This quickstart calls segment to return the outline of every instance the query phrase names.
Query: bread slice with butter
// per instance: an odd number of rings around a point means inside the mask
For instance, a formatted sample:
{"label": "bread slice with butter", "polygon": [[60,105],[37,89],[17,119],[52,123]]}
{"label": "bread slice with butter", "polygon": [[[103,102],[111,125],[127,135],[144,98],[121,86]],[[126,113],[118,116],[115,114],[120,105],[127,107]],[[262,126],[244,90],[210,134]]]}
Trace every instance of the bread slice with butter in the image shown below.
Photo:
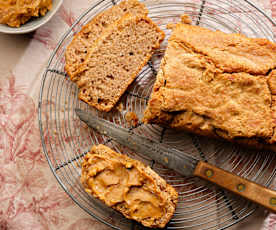
{"label": "bread slice with butter", "polygon": [[98,145],[92,147],[89,153],[87,153],[82,164],[82,169],[81,180],[86,192],[103,201],[107,206],[111,207],[120,212],[127,218],[137,221],[147,227],[162,228],[166,225],[173,216],[177,203],[178,195],[175,189],[149,167],[139,161],[132,159],[125,155],[116,152],[104,145]]}

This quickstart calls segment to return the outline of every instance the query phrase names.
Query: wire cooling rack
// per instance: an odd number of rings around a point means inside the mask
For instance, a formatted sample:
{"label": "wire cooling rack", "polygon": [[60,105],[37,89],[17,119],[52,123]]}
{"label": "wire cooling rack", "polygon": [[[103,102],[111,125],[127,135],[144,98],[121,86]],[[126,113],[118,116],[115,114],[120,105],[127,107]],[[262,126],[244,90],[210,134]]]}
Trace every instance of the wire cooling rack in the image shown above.
{"label": "wire cooling rack", "polygon": [[[122,126],[131,128],[125,119],[126,112],[133,111],[141,119],[149,98],[158,68],[166,46],[166,39],[160,48],[141,72],[120,101],[120,107],[109,113],[100,113],[79,100],[77,96],[78,89],[68,78],[64,70],[64,50],[74,35],[85,24],[98,13],[118,3],[114,0],[101,0],[93,3],[91,7],[78,19],[62,38],[50,59],[42,80],[39,102],[39,120],[43,149],[52,171],[61,186],[76,203],[93,217],[116,229],[144,229],[139,224],[122,217],[122,215],[111,209],[106,207],[100,202],[87,194],[80,183],[81,164],[82,158],[93,144],[104,143],[117,151],[127,154],[148,164],[176,188],[179,194],[179,202],[174,216],[166,228],[171,229],[224,229],[244,219],[256,210],[256,206],[221,189],[205,183],[194,177],[184,178],[146,158],[135,154],[103,136],[99,135],[81,123],[74,112],[74,108],[80,108],[91,112]],[[275,40],[273,32],[276,25],[266,14],[250,2],[246,0],[235,1],[225,0],[188,0],[144,1],[149,10],[149,15],[166,33],[167,40],[170,33],[165,24],[179,21],[179,16],[184,13],[190,16],[194,24],[209,28],[214,30],[218,29],[227,32],[237,32],[245,34],[251,37],[264,37],[270,40]],[[265,186],[270,184],[276,173],[276,157],[275,153],[245,150],[237,146],[170,130],[153,125],[146,125],[140,124],[134,131],[148,137],[168,144],[201,158],[203,160],[256,182]]]}

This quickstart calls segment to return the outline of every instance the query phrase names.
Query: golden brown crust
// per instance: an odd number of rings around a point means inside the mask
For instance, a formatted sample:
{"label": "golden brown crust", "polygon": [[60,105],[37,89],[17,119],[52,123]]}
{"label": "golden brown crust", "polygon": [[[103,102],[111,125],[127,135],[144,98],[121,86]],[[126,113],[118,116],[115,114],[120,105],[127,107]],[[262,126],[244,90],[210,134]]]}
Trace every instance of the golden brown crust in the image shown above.
{"label": "golden brown crust", "polygon": [[191,52],[203,55],[209,58],[216,67],[226,73],[241,72],[257,75],[266,75],[269,70],[276,68],[276,45],[266,39],[258,38],[248,38],[240,34],[227,34],[220,31],[212,31],[206,28],[184,24],[177,24],[171,37],[170,40],[181,44],[185,49],[189,49]]}
{"label": "golden brown crust", "polygon": [[[276,143],[276,134],[275,130],[276,124],[276,70],[272,70],[270,74],[269,73],[268,83],[272,97],[271,95],[271,112],[272,120],[273,130],[273,134],[270,140],[269,141],[270,144]],[[276,149],[276,144],[272,145],[271,144],[270,149],[271,149],[275,151]]]}
{"label": "golden brown crust", "polygon": [[103,201],[107,205],[121,212],[126,217],[137,221],[148,227],[164,227],[172,217],[177,203],[178,195],[172,186],[168,185],[164,179],[163,179],[150,168],[138,161],[121,154],[115,152],[109,148],[103,145],[99,145],[92,147],[90,152],[85,157],[82,166],[82,172],[81,181],[88,193]]}
{"label": "golden brown crust", "polygon": [[275,143],[276,139],[274,134],[275,120],[275,100],[273,95],[276,91],[276,76],[275,72],[276,62],[276,45],[265,39],[248,38],[238,34],[228,34],[218,31],[211,31],[207,29],[195,26],[180,24],[173,26],[173,32],[169,40],[169,44],[159,70],[154,88],[143,119],[144,123],[156,123],[206,136],[221,138],[231,141],[242,143],[247,145],[264,147],[266,143]]}

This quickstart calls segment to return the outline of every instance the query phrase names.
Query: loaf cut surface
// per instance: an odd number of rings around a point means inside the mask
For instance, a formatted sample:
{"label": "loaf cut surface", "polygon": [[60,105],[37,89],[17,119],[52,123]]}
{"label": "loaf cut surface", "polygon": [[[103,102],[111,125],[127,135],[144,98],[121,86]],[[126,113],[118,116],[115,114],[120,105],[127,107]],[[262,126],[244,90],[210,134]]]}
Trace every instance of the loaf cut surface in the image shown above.
{"label": "loaf cut surface", "polygon": [[115,22],[125,15],[129,13],[135,15],[142,15],[147,16],[148,11],[143,4],[136,0],[125,0],[114,6],[102,12],[97,15],[78,32],[74,37],[72,41],[68,46],[65,53],[66,62],[65,69],[68,75],[71,77],[82,63],[85,61],[87,54],[88,50],[92,47],[95,41],[100,37],[102,33],[107,27]]}
{"label": "loaf cut surface", "polygon": [[220,31],[214,31],[196,26],[179,23],[173,26],[173,30],[160,68],[148,106],[144,114],[143,122],[158,124],[207,136],[222,138],[227,140],[260,147],[268,147],[275,150],[275,136],[275,111],[276,77],[275,73],[276,61],[276,44],[265,39],[255,38],[248,38],[239,34],[227,34]]}
{"label": "loaf cut surface", "polygon": [[148,227],[154,227],[163,228],[169,221],[173,215],[177,203],[178,195],[174,188],[170,185],[149,167],[138,161],[130,158],[125,155],[120,154],[103,145],[98,145],[92,147],[89,153],[83,159],[81,181],[85,188],[86,192],[103,201],[107,206],[111,207],[120,212],[127,218],[135,220]]}
{"label": "loaf cut surface", "polygon": [[164,38],[164,32],[159,29],[152,21],[151,19],[145,16],[135,16],[127,14],[104,31],[102,35],[95,44],[89,51],[86,61],[81,65],[76,73],[72,78],[77,84],[79,88],[79,98],[90,105],[95,107],[99,110],[108,112],[114,107],[129,85],[133,82],[137,75],[148,61],[154,52],[154,50],[160,47],[160,44]]}

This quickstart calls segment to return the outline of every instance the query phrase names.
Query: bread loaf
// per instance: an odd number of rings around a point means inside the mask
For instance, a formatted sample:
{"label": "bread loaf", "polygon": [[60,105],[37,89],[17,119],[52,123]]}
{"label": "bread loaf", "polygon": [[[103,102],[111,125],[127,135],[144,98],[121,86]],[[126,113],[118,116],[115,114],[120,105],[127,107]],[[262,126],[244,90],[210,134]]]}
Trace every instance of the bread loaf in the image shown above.
{"label": "bread loaf", "polygon": [[81,64],[76,73],[72,76],[72,80],[76,82],[79,88],[79,98],[90,105],[95,107],[99,110],[108,112],[114,107],[127,88],[134,80],[143,67],[148,61],[152,55],[155,49],[159,48],[161,42],[164,38],[164,32],[159,29],[151,20],[151,19],[145,16],[135,16],[128,14],[119,20],[106,29],[88,53],[85,62]]}
{"label": "bread loaf", "polygon": [[196,26],[179,23],[173,26],[173,30],[160,68],[148,106],[144,114],[143,122],[158,124],[202,135],[224,139],[257,147],[268,148],[276,150],[275,139],[276,109],[275,104],[276,84],[276,44],[262,38],[251,38],[238,34],[227,34],[220,31],[214,31]]}
{"label": "bread loaf", "polygon": [[146,16],[148,12],[143,4],[136,0],[125,0],[101,13],[96,16],[88,23],[75,35],[72,41],[68,46],[65,53],[66,62],[65,69],[68,75],[71,77],[82,63],[84,62],[88,51],[94,43],[101,35],[104,30],[110,25],[121,18],[123,16],[128,13],[135,15],[142,15]]}
{"label": "bread loaf", "polygon": [[107,206],[111,207],[120,212],[127,218],[135,220],[147,227],[152,227],[163,228],[169,221],[173,215],[177,203],[178,195],[174,188],[168,184],[156,173],[149,167],[138,161],[130,158],[125,155],[120,154],[103,145],[99,145],[97,146],[93,146],[88,154],[84,158],[82,165],[82,170],[81,181],[84,186],[86,192],[103,201]]}

